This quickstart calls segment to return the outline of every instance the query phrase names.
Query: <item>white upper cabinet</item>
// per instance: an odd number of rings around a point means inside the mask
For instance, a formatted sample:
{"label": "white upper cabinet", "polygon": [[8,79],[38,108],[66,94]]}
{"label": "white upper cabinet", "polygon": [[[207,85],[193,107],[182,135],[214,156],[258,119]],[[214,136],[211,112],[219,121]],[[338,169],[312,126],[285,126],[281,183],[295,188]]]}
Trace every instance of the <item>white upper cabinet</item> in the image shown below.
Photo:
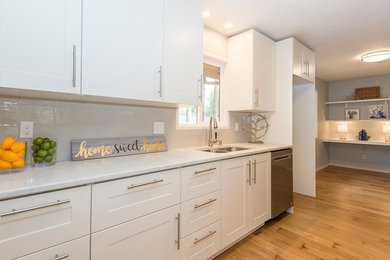
{"label": "white upper cabinet", "polygon": [[196,104],[200,101],[199,96],[201,95],[203,63],[203,8],[202,1],[196,0],[164,0],[164,48],[163,101],[171,103],[192,104]]}
{"label": "white upper cabinet", "polygon": [[228,63],[225,72],[225,83],[228,94],[228,102],[229,110],[234,111],[275,111],[275,42],[254,30],[250,30],[230,38],[228,41]]}
{"label": "white upper cabinet", "polygon": [[17,0],[0,0],[0,87],[68,93],[80,93],[81,45],[81,20],[82,0]]}
{"label": "white upper cabinet", "polygon": [[138,1],[116,0],[84,0],[83,11],[83,82],[82,93],[88,95],[125,98],[141,100],[161,101],[163,54],[163,11],[164,5],[163,0],[148,0]]}
{"label": "white upper cabinet", "polygon": [[197,0],[148,0],[144,1],[106,0],[85,0],[83,11],[83,83],[82,94],[99,96],[112,97],[151,101],[161,101],[171,103],[196,104],[198,100],[202,81],[202,35],[203,31],[202,14],[202,2]]}
{"label": "white upper cabinet", "polygon": [[294,39],[293,44],[294,44],[293,51],[294,49],[293,68],[293,74],[305,80],[302,82],[315,82],[315,56],[314,52],[309,49],[299,42]]}

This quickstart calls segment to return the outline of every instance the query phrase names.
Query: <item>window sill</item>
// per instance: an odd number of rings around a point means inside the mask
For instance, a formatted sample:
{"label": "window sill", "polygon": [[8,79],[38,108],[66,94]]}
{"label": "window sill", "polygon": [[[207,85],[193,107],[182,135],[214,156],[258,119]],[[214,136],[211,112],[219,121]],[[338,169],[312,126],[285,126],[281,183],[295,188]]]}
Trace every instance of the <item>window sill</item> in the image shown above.
{"label": "window sill", "polygon": [[[180,124],[176,126],[176,130],[207,130],[209,129],[209,125],[208,123],[206,124]],[[221,124],[222,125],[218,125],[218,129],[229,129],[229,126]]]}

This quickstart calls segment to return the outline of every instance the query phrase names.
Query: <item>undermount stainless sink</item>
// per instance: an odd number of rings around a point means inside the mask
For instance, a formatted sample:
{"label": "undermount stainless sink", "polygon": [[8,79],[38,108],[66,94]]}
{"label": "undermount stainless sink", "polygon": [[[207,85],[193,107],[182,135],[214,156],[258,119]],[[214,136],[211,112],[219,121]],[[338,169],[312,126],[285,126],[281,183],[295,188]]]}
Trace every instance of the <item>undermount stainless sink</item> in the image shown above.
{"label": "undermount stainless sink", "polygon": [[205,149],[201,150],[205,152],[218,153],[226,153],[238,151],[247,150],[251,148],[235,147],[215,147],[213,148]]}

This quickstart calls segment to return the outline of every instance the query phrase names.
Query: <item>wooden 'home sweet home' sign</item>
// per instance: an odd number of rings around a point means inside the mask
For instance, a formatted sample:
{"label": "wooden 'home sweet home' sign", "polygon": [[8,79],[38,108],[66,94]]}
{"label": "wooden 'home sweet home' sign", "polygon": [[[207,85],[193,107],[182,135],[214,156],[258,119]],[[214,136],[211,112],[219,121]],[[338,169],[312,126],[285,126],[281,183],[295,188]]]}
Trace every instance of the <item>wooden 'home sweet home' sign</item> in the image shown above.
{"label": "wooden 'home sweet home' sign", "polygon": [[138,154],[147,153],[167,151],[168,148],[165,136],[143,136],[139,137],[122,138],[98,140],[96,139],[84,140],[76,140],[71,142],[72,160],[84,160],[102,158],[121,156]]}

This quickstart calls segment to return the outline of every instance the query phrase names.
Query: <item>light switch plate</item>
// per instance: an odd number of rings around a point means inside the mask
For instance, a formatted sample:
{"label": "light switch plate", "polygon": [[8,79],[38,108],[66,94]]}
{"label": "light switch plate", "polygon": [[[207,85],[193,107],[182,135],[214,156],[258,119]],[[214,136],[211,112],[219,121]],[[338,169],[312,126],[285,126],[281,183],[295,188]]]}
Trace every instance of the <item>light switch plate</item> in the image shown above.
{"label": "light switch plate", "polygon": [[165,130],[164,129],[164,122],[154,122],[154,134],[164,134]]}
{"label": "light switch plate", "polygon": [[33,121],[21,121],[20,124],[20,138],[32,138],[33,136]]}

